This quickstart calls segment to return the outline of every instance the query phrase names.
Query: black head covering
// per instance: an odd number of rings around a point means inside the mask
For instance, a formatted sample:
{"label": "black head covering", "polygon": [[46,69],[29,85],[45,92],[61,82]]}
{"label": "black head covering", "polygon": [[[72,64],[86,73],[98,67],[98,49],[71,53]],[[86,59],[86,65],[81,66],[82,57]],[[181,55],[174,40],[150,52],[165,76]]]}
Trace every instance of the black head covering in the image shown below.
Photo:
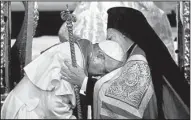
{"label": "black head covering", "polygon": [[[162,108],[162,86],[164,83],[164,76],[166,79],[186,104],[189,106],[190,102],[189,97],[189,92],[190,90],[189,85],[185,80],[183,72],[180,71],[179,67],[178,67],[168,51],[168,50],[162,41],[155,32],[149,24],[143,14],[137,10],[131,8],[121,7],[115,7],[108,10],[108,28],[113,28],[119,31],[123,34],[130,38],[133,41],[145,52],[147,60],[151,70],[152,78],[156,95],[157,97],[158,109],[161,110]],[[163,115],[158,115],[161,116]]]}

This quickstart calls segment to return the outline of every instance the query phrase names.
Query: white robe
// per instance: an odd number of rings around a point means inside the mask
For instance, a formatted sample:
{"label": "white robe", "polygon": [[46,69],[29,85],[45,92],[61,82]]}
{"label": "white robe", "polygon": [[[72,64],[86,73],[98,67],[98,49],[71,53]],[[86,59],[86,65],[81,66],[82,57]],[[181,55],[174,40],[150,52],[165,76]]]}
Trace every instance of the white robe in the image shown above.
{"label": "white robe", "polygon": [[[72,115],[73,109],[76,105],[75,95],[74,90],[72,85],[66,81],[62,80],[61,79],[60,71],[62,66],[65,65],[63,60],[67,59],[71,60],[70,50],[70,46],[68,42],[66,42],[55,46],[51,48],[38,57],[24,68],[25,72],[25,76],[18,84],[9,94],[5,100],[1,110],[1,118],[4,119],[44,119],[42,118],[51,119],[75,119],[76,117]],[[75,50],[76,54],[77,64],[83,68],[83,57],[81,51],[75,43]]]}

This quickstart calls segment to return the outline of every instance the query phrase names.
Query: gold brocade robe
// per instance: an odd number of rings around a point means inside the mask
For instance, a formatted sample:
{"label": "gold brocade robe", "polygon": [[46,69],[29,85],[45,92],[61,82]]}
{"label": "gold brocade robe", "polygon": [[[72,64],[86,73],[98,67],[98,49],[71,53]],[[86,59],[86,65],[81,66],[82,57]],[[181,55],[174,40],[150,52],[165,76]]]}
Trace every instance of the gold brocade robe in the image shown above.
{"label": "gold brocade robe", "polygon": [[[158,118],[158,114],[156,94],[155,93],[150,70],[147,61],[140,49],[135,49],[133,53],[129,58],[124,66],[113,71],[104,76],[96,82],[94,89],[93,104],[93,115],[94,119],[154,119]],[[180,98],[169,84],[169,83],[163,85],[163,107],[164,117],[167,119],[182,119],[189,118],[189,111]]]}

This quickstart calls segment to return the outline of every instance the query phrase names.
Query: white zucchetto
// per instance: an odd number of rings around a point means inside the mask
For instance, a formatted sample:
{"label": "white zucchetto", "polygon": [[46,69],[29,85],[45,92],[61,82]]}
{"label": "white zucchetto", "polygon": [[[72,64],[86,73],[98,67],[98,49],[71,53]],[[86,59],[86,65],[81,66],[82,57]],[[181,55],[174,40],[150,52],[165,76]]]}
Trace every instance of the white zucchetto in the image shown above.
{"label": "white zucchetto", "polygon": [[123,57],[125,53],[124,52],[121,46],[116,42],[107,40],[107,41],[100,42],[98,45],[103,52],[112,58],[118,61],[123,61]]}

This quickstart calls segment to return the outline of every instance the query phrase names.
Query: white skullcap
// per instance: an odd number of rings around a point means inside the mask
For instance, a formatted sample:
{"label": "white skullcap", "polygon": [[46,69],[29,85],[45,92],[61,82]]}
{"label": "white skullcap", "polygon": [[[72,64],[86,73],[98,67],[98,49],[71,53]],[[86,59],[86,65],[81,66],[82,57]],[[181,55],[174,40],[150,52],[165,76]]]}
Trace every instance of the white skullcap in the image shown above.
{"label": "white skullcap", "polygon": [[118,61],[122,61],[123,60],[124,52],[121,46],[116,42],[107,40],[107,41],[100,42],[98,45],[99,45],[100,49],[104,52],[109,56],[114,59]]}

